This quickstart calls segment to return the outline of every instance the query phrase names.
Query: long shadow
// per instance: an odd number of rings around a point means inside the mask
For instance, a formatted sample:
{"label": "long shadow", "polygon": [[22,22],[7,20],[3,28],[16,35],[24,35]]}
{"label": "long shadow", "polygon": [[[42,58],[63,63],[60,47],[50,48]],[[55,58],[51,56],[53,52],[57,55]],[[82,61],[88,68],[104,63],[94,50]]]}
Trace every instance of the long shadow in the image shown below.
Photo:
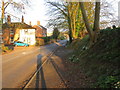
{"label": "long shadow", "polygon": [[[54,68],[63,82],[66,87],[66,88],[70,88],[69,87],[65,81],[67,81],[67,78],[63,75],[65,75],[66,71],[60,67],[57,63],[57,60],[59,59],[55,59],[54,61],[54,59],[50,57],[50,59],[49,57],[50,61],[52,64]],[[69,50],[66,49],[65,51],[64,47],[66,46],[61,46],[59,47],[64,49],[60,50],[62,49],[55,51],[57,52],[53,54],[58,57],[58,58],[63,59],[63,60],[61,60],[61,64],[65,67],[66,66],[64,61],[63,62],[64,59],[64,55],[65,56],[72,52],[72,50],[67,51]],[[63,55],[60,54],[61,52],[62,54]],[[63,53],[63,51],[64,51],[64,52]]]}
{"label": "long shadow", "polygon": [[[48,88],[46,87],[45,77],[44,77],[44,71],[43,71],[43,67],[40,66],[42,65],[42,55],[41,54],[37,55],[37,71],[40,68],[39,72],[37,73],[37,75],[36,75],[36,84],[35,84],[36,85],[36,89],[43,88],[44,89]],[[46,49],[51,51],[53,49],[54,51],[55,47],[58,47],[59,45],[57,45],[56,43],[53,43],[49,45],[46,45],[44,46]],[[56,66],[58,68],[57,65],[55,62],[52,62],[52,64],[54,64],[54,66]],[[57,69],[56,71],[58,71]],[[40,67],[41,67],[41,68]]]}
{"label": "long shadow", "polygon": [[[37,73],[37,75],[36,75],[36,84],[35,85],[36,85],[36,89],[39,89],[39,88],[46,88],[46,82],[45,83],[44,72],[43,72],[43,69],[41,65],[42,65],[42,60],[41,59],[42,59],[42,55],[40,54],[37,56],[37,70],[40,68],[39,72]],[[41,80],[41,81],[40,80]],[[40,85],[41,84],[41,85]],[[40,87],[41,86],[41,87]]]}
{"label": "long shadow", "polygon": [[63,72],[52,58],[49,58],[51,63],[52,63],[53,66],[55,70],[64,84],[66,87],[67,88],[68,87],[66,83],[65,82],[65,78],[63,78],[62,74],[64,71]]}

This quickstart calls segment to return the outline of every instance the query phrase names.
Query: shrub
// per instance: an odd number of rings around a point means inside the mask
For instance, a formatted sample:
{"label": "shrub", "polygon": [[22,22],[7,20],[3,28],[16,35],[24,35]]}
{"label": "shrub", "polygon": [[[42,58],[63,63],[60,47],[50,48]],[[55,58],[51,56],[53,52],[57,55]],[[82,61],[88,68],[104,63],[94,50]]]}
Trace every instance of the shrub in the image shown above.
{"label": "shrub", "polygon": [[41,46],[45,44],[43,39],[38,39],[40,40],[36,40],[36,44],[34,45],[38,46]]}
{"label": "shrub", "polygon": [[65,37],[63,36],[59,36],[58,39],[63,40],[65,40]]}
{"label": "shrub", "polygon": [[6,52],[10,49],[9,48],[3,45],[2,46],[2,52]]}
{"label": "shrub", "polygon": [[119,77],[113,76],[106,76],[108,77],[104,76],[103,78],[103,76],[99,78],[97,84],[98,87],[103,88],[120,88],[120,82],[118,78]]}
{"label": "shrub", "polygon": [[43,39],[45,43],[49,42],[50,41],[52,37],[41,37],[41,39]]}
{"label": "shrub", "polygon": [[75,55],[71,55],[73,56],[69,57],[69,60],[75,63],[78,62],[79,62],[79,58],[75,57]]}

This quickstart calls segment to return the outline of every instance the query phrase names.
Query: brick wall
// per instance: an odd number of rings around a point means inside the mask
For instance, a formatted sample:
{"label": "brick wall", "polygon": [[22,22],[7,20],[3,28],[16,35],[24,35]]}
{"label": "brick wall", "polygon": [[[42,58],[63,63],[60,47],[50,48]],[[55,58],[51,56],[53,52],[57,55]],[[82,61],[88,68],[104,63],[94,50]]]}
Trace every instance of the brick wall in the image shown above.
{"label": "brick wall", "polygon": [[47,34],[46,30],[43,29],[36,25],[33,27],[36,28],[36,32],[34,33],[36,33],[36,37],[45,37],[46,35],[44,34]]}

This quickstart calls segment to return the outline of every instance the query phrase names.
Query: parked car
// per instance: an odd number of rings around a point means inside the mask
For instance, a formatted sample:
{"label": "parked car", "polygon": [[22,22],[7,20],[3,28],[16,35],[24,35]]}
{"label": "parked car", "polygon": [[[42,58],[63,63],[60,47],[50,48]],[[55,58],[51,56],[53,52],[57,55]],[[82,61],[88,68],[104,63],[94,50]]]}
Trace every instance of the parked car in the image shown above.
{"label": "parked car", "polygon": [[21,42],[22,41],[15,41],[14,44],[16,46],[27,46],[25,47],[29,46],[29,44]]}

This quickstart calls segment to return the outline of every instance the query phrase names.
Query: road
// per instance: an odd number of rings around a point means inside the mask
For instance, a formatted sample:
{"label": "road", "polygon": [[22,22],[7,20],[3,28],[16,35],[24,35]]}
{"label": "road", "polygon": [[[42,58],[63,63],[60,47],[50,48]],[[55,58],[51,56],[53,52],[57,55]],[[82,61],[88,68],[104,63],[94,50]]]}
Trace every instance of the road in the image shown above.
{"label": "road", "polygon": [[38,59],[41,60],[44,58],[46,58],[46,54],[47,55],[62,44],[64,44],[67,42],[64,40],[58,43],[54,43],[52,44],[39,47],[19,47],[17,48],[12,52],[8,54],[3,55],[2,58],[2,88],[18,88],[23,86],[23,85],[30,76],[34,73],[37,68],[37,65],[41,62],[38,62]]}

